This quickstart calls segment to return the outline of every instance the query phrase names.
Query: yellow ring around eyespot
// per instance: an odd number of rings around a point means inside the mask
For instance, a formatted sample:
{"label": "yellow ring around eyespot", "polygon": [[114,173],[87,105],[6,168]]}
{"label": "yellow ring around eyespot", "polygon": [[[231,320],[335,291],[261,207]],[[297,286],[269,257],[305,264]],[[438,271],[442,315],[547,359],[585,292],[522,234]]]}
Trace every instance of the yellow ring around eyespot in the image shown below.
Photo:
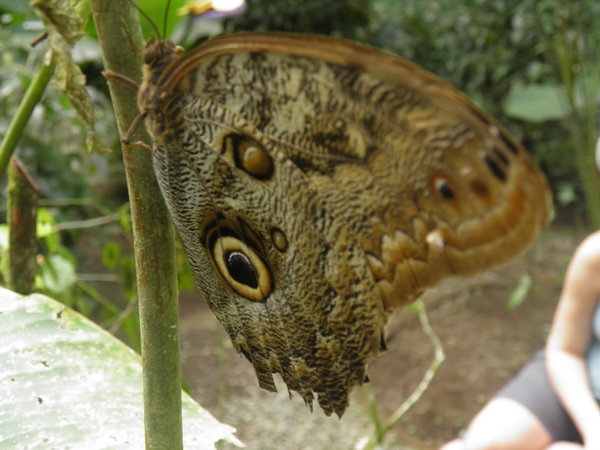
{"label": "yellow ring around eyespot", "polygon": [[[253,249],[237,238],[232,236],[224,236],[217,239],[213,247],[213,257],[219,271],[223,277],[235,292],[243,297],[253,301],[260,302],[264,301],[271,291],[271,274],[264,262]],[[229,272],[225,256],[231,252],[238,252],[247,257],[251,264],[257,279],[258,287],[253,288],[234,279]]]}

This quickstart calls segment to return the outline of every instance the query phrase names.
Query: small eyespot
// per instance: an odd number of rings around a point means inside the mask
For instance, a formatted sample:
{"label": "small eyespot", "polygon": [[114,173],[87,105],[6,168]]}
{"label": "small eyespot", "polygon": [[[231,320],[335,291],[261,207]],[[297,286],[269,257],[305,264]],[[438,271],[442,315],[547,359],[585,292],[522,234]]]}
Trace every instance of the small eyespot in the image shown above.
{"label": "small eyespot", "polygon": [[270,233],[272,242],[276,249],[281,252],[285,252],[288,246],[288,242],[286,236],[280,229],[276,228],[271,228]]}
{"label": "small eyespot", "polygon": [[455,198],[455,193],[449,182],[445,178],[441,177],[436,177],[433,182],[435,190],[439,193],[440,196],[447,200],[451,200]]}
{"label": "small eyespot", "polygon": [[259,255],[250,247],[236,237],[232,236],[220,236],[215,242],[212,248],[212,255],[219,271],[226,281],[236,293],[250,300],[260,302],[265,300],[271,292],[272,286],[272,279],[271,274],[265,263]]}

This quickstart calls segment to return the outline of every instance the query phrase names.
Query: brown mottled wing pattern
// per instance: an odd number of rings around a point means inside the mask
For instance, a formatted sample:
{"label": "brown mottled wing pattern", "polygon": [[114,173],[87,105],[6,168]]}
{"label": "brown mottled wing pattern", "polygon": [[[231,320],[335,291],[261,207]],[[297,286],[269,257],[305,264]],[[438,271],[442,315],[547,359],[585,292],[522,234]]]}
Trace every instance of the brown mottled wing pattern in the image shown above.
{"label": "brown mottled wing pattern", "polygon": [[272,373],[280,373],[290,389],[298,392],[310,404],[315,391],[325,412],[343,414],[350,388],[362,383],[367,365],[377,355],[389,311],[404,305],[447,276],[472,274],[504,263],[518,255],[531,243],[548,218],[549,200],[545,179],[521,146],[512,140],[493,119],[481,112],[453,88],[408,63],[373,49],[341,41],[303,36],[248,34],[214,39],[171,64],[155,83],[146,83],[139,101],[156,144],[154,154],[157,175],[195,276],[213,311],[225,326],[235,346],[253,363],[261,386],[274,391]]}

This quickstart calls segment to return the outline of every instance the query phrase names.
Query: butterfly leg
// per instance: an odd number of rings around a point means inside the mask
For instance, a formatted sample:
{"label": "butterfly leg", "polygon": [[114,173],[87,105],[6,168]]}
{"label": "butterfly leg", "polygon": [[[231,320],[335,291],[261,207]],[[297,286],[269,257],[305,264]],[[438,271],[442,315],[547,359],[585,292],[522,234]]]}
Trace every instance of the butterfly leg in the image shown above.
{"label": "butterfly leg", "polygon": [[142,141],[129,142],[129,141],[126,142],[124,138],[122,141],[123,143],[133,145],[131,146],[142,148],[150,152],[152,151],[152,148],[144,142]]}
{"label": "butterfly leg", "polygon": [[111,81],[115,81],[120,83],[137,93],[139,90],[139,85],[133,80],[123,75],[117,73],[111,70],[106,70],[101,73],[107,80]]}

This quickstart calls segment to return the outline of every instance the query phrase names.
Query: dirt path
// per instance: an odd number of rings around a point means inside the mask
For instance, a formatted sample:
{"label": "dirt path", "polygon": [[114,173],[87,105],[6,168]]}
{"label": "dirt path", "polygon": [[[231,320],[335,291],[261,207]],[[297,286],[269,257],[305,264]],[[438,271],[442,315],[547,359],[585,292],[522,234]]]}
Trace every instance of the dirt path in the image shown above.
{"label": "dirt path", "polygon": [[[532,250],[519,260],[504,268],[474,278],[450,280],[425,296],[431,324],[444,344],[446,358],[424,396],[399,423],[386,445],[385,449],[434,449],[460,432],[478,410],[529,358],[532,353],[543,345],[560,292],[563,276],[571,254],[583,236],[568,230],[553,229],[544,233]],[[363,393],[358,388],[353,394],[351,407],[342,420],[325,417],[317,407],[312,415],[297,396],[290,402],[284,385],[278,384],[280,394],[270,394],[258,388],[251,364],[236,355],[224,333],[218,332],[220,326],[196,293],[182,297],[182,357],[184,376],[197,400],[217,417],[239,429],[237,435],[251,449],[322,449],[345,450],[355,449],[360,440],[373,431]],[[369,373],[382,417],[388,417],[416,387],[433,357],[433,350],[414,313],[402,311],[393,318],[388,329],[388,353],[380,358],[370,367]],[[508,311],[505,301],[521,275],[527,272],[534,277],[534,288],[524,303],[514,311]],[[219,363],[219,349],[224,351],[225,361],[221,369]],[[219,394],[224,398],[223,407],[219,407]],[[219,347],[219,335],[226,343]]]}

